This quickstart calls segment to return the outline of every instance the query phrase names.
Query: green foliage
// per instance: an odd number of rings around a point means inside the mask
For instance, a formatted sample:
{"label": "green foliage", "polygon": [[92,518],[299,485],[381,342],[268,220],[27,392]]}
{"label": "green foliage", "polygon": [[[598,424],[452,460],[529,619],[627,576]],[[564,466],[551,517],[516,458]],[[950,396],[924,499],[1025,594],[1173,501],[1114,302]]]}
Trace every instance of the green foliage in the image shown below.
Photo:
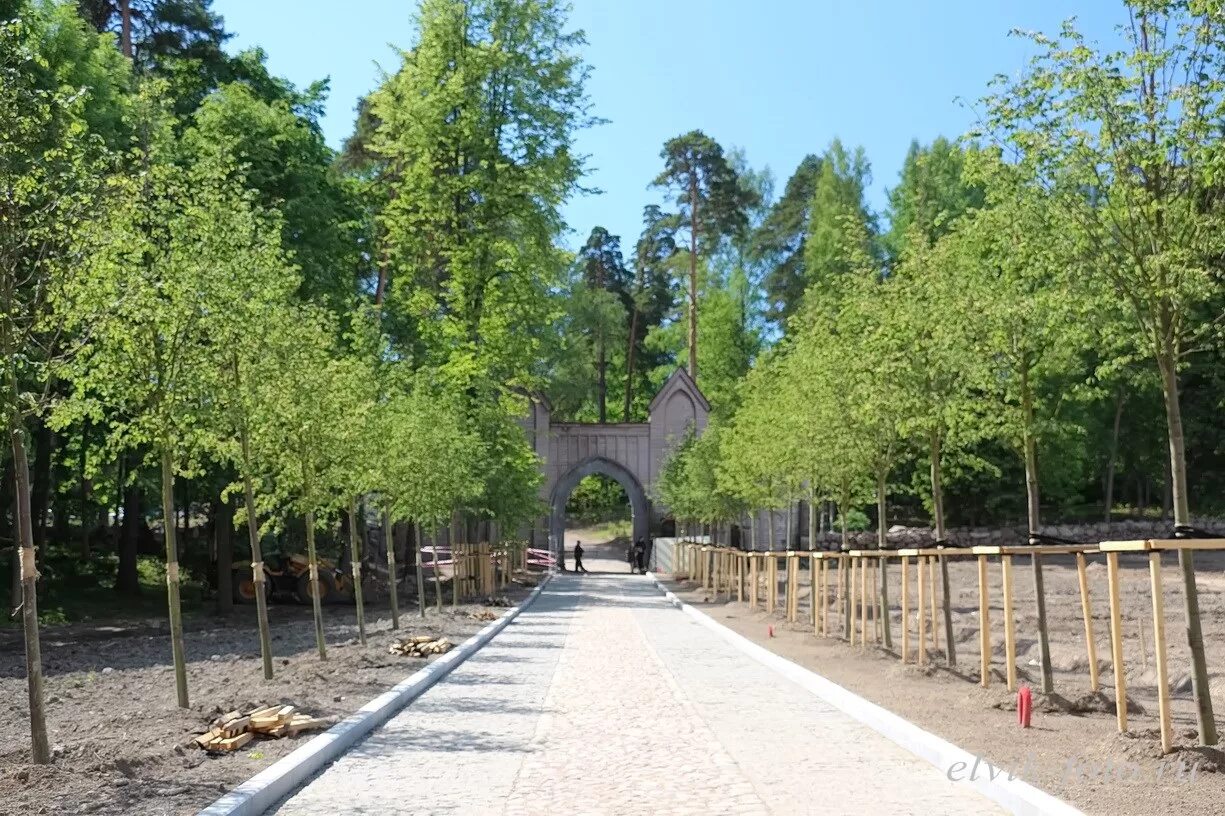
{"label": "green foliage", "polygon": [[553,0],[524,5],[490,1],[425,0],[420,8],[418,42],[402,54],[402,65],[370,98],[370,110],[376,122],[369,149],[393,170],[386,182],[386,198],[378,217],[391,277],[391,326],[396,344],[419,365],[445,366],[460,381],[478,372],[503,385],[528,385],[549,323],[548,287],[559,279],[565,260],[553,244],[562,227],[559,207],[576,189],[584,164],[573,146],[575,131],[588,122],[584,83],[587,71],[577,53],[583,34],[567,31],[563,3]]}
{"label": "green foliage", "polygon": [[767,317],[779,324],[783,324],[802,298],[808,283],[808,276],[805,266],[806,244],[808,238],[812,206],[818,178],[822,176],[822,157],[810,153],[803,160],[786,183],[783,194],[774,204],[766,217],[753,233],[750,250],[754,257],[766,263],[769,267],[763,282],[767,302]]}
{"label": "green foliage", "polygon": [[315,123],[296,112],[294,93],[284,93],[273,99],[262,98],[247,84],[228,84],[204,99],[183,139],[191,161],[215,162],[240,169],[242,183],[257,193],[256,204],[264,210],[275,210],[280,213],[282,241],[301,271],[301,297],[326,304],[338,312],[351,306],[361,265],[361,215],[355,186],[345,181],[331,166],[333,157]]}
{"label": "green foliage", "polygon": [[629,501],[624,488],[615,480],[598,475],[592,475],[584,478],[575,486],[565,507],[568,518],[585,522],[607,521],[628,518],[630,514]]}
{"label": "green foliage", "polygon": [[871,525],[870,519],[863,511],[856,508],[850,508],[845,513],[845,518],[841,515],[836,518],[834,522],[834,526],[839,529],[845,529],[851,532],[863,532],[869,529]]}

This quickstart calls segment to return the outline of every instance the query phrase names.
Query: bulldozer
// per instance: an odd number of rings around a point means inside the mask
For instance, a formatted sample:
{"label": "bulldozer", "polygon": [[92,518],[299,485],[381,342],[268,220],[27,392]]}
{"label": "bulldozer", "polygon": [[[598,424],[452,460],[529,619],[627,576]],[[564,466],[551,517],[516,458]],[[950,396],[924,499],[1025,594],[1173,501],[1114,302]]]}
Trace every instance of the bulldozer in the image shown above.
{"label": "bulldozer", "polygon": [[[268,600],[307,604],[312,602],[313,588],[309,576],[309,560],[305,554],[296,553],[286,556],[269,556],[264,563],[265,578],[264,589]],[[353,597],[353,583],[351,575],[340,570],[332,559],[318,558],[320,602],[325,604],[345,602]],[[252,604],[256,602],[256,585],[248,565],[234,566],[233,595],[235,603]]]}

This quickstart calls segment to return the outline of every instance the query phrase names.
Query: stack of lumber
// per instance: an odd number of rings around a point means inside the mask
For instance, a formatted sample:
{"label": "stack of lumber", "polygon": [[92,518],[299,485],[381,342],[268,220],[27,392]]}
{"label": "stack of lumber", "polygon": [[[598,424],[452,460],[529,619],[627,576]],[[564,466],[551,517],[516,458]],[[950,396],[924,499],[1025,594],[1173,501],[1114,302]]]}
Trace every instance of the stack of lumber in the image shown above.
{"label": "stack of lumber", "polygon": [[242,748],[258,736],[277,738],[296,735],[304,731],[320,729],[335,723],[335,718],[318,718],[299,713],[294,705],[273,705],[254,709],[245,713],[236,709],[214,720],[209,730],[195,739],[197,745],[207,751],[215,753],[228,753]]}
{"label": "stack of lumber", "polygon": [[489,610],[478,610],[469,613],[470,618],[480,621],[492,621],[500,618],[499,614]]}
{"label": "stack of lumber", "polygon": [[389,647],[389,653],[406,656],[422,658],[432,655],[444,654],[454,648],[454,644],[444,637],[437,638],[428,635],[406,637],[394,642]]}

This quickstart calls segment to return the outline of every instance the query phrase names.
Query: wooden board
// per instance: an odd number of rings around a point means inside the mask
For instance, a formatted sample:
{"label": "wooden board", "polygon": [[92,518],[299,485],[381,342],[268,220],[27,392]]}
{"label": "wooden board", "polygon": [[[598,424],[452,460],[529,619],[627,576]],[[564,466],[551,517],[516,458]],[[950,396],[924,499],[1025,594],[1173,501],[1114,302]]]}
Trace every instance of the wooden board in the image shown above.
{"label": "wooden board", "polygon": [[1086,543],[1070,545],[1009,545],[1000,547],[1002,553],[1012,555],[1052,555],[1086,553],[1091,553],[1099,550],[1099,543]]}
{"label": "wooden board", "polygon": [[207,751],[226,753],[238,750],[246,745],[254,739],[254,734],[248,731],[232,737],[215,740],[205,746]]}
{"label": "wooden board", "polygon": [[1225,539],[1153,539],[1148,541],[1150,549],[1159,550],[1221,550],[1225,549]]}
{"label": "wooden board", "polygon": [[1150,542],[1147,540],[1131,540],[1129,541],[1106,541],[1102,542],[1098,545],[1098,549],[1103,552],[1127,552],[1146,551],[1150,549]]}

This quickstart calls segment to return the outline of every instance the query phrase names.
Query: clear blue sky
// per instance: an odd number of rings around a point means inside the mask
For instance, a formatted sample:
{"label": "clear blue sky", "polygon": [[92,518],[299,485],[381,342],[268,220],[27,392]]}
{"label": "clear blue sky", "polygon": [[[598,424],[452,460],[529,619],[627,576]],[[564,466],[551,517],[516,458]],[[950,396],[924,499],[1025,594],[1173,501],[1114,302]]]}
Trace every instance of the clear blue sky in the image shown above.
{"label": "clear blue sky", "polygon": [[[886,190],[894,184],[910,140],[961,135],[974,119],[960,99],[977,100],[994,74],[1018,71],[1028,55],[1021,41],[1006,36],[1012,27],[1054,32],[1064,18],[1075,15],[1090,35],[1107,40],[1126,14],[1120,0],[719,0],[574,0],[573,27],[584,29],[589,40],[585,58],[594,69],[589,88],[596,114],[611,121],[580,136],[580,149],[591,156],[589,184],[605,192],[573,201],[565,209],[573,246],[597,223],[620,235],[627,249],[637,239],[643,205],[659,198],[647,185],[660,168],[659,150],[666,139],[692,129],[702,129],[728,147],[743,147],[753,167],[770,166],[778,192],[806,152],[819,152],[836,136],[851,145],[863,145],[874,169],[869,204],[883,210]],[[337,147],[352,128],[355,101],[377,84],[379,64],[393,71],[399,61],[391,46],[411,46],[413,0],[214,0],[234,35],[232,50],[260,44],[268,53],[271,70],[300,85],[330,76],[332,92],[324,127],[329,143]]]}

